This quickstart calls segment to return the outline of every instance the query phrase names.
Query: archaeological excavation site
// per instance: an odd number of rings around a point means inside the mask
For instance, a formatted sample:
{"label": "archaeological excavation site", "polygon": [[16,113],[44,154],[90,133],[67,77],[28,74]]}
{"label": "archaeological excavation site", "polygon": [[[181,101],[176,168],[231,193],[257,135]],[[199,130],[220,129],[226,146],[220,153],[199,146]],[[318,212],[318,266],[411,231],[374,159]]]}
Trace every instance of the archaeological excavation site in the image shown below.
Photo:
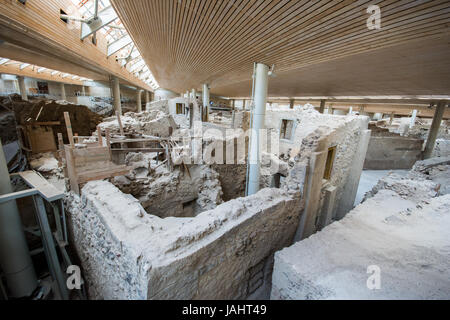
{"label": "archaeological excavation site", "polygon": [[[268,300],[450,300],[450,3],[446,1],[325,1],[239,0],[0,0],[0,302],[35,300],[252,300],[255,307]],[[179,315],[219,314],[222,310],[196,308],[188,302]],[[233,308],[222,312],[233,315]]]}

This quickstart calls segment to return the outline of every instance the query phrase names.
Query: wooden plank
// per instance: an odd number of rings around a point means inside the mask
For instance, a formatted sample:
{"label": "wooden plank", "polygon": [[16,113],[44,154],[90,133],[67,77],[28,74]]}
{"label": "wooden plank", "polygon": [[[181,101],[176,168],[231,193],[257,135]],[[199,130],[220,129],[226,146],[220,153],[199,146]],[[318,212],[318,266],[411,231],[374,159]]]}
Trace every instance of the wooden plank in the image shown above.
{"label": "wooden plank", "polygon": [[40,195],[48,201],[51,202],[60,199],[64,197],[64,191],[58,191],[55,187],[42,177],[34,171],[26,171],[18,173],[22,179],[32,188],[37,189]]}
{"label": "wooden plank", "polygon": [[78,174],[78,180],[80,184],[83,183],[90,181],[100,180],[110,178],[116,176],[123,175],[129,173],[132,168],[133,167],[121,166],[113,166],[105,168],[94,170],[86,171]]}
{"label": "wooden plank", "polygon": [[128,143],[145,142],[156,142],[167,141],[170,139],[166,138],[137,138],[135,139],[112,139],[110,142],[114,144],[115,143]]}
{"label": "wooden plank", "polygon": [[100,126],[97,126],[97,130],[98,142],[99,146],[103,146],[102,136],[101,134],[101,130]]}
{"label": "wooden plank", "polygon": [[123,152],[163,152],[166,150],[163,148],[126,148],[114,149],[114,148],[110,150],[116,152],[118,151]]}
{"label": "wooden plank", "polygon": [[111,139],[110,130],[108,127],[105,131],[106,145],[107,149],[108,147],[109,156],[109,160],[112,161],[111,143]]}
{"label": "wooden plank", "polygon": [[124,131],[122,123],[121,118],[119,111],[116,111],[116,115],[118,122],[121,136],[124,136]]}
{"label": "wooden plank", "polygon": [[73,148],[68,145],[64,145],[65,151],[67,171],[67,172],[70,184],[71,190],[77,194],[80,194],[77,175],[76,170],[76,162],[73,151]]}
{"label": "wooden plank", "polygon": [[92,165],[98,162],[109,162],[110,158],[109,151],[107,147],[92,147],[88,148],[78,149],[73,149],[73,153],[76,160],[75,168],[82,167],[89,165]]}
{"label": "wooden plank", "polygon": [[31,126],[27,130],[31,148],[32,152],[35,153],[52,152],[57,150],[56,143],[55,143],[53,131],[51,127]]}
{"label": "wooden plank", "polygon": [[41,126],[45,126],[60,125],[60,122],[58,121],[50,121],[46,122],[33,122],[25,124],[28,125],[32,126],[35,125]]}
{"label": "wooden plank", "polygon": [[74,141],[72,128],[69,114],[68,112],[64,112],[64,116],[67,132],[70,146],[72,147],[70,148],[74,148]]}

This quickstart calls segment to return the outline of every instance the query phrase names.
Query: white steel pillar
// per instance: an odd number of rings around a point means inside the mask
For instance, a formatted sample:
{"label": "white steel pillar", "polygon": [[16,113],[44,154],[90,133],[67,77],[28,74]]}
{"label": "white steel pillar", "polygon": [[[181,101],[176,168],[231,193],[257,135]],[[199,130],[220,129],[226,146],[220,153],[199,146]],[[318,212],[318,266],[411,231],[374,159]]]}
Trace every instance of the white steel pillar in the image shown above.
{"label": "white steel pillar", "polygon": [[22,100],[27,101],[28,101],[28,97],[27,95],[25,83],[25,80],[23,76],[19,76],[18,79],[19,89]]}
{"label": "white steel pillar", "polygon": [[430,129],[428,135],[424,152],[424,159],[427,159],[431,157],[435,146],[436,140],[441,123],[443,118],[446,105],[446,101],[440,101],[437,106],[436,109]]}
{"label": "white steel pillar", "polygon": [[120,83],[118,78],[116,77],[112,77],[112,84],[114,104],[114,108],[117,113],[118,111],[121,116],[122,114],[121,102],[120,93]]}
{"label": "white steel pillar", "polygon": [[413,110],[410,122],[410,129],[413,128],[413,127],[415,124],[416,119],[417,115],[417,110]]}
{"label": "white steel pillar", "polygon": [[319,112],[323,114],[325,109],[325,105],[326,101],[325,100],[321,100],[320,103]]}
{"label": "white steel pillar", "polygon": [[62,100],[67,100],[66,94],[65,87],[64,83],[60,83],[61,99]]}
{"label": "white steel pillar", "polygon": [[260,177],[260,152],[261,152],[259,143],[260,133],[260,129],[265,128],[265,116],[267,99],[268,89],[268,77],[269,67],[259,62],[256,66],[254,97],[254,101],[255,105],[252,117],[252,130],[248,160],[249,162],[249,168],[247,190],[247,195],[251,195],[256,193],[259,191]]}
{"label": "white steel pillar", "polygon": [[142,91],[141,89],[137,89],[136,96],[137,112],[140,113],[142,112],[142,102],[141,97]]}
{"label": "white steel pillar", "polygon": [[[29,297],[36,288],[38,284],[37,278],[29,251],[16,201],[12,200],[0,203],[0,264],[10,291],[11,296],[15,298]],[[1,141],[0,142],[0,195],[13,193],[13,189],[11,185],[10,177]]]}
{"label": "white steel pillar", "polygon": [[209,120],[210,102],[210,96],[208,84],[203,84],[203,88],[202,92],[203,96],[203,106],[206,110],[206,117],[205,121],[208,122]]}
{"label": "white steel pillar", "polygon": [[196,90],[194,89],[192,89],[191,93],[191,97],[192,99],[196,99]]}

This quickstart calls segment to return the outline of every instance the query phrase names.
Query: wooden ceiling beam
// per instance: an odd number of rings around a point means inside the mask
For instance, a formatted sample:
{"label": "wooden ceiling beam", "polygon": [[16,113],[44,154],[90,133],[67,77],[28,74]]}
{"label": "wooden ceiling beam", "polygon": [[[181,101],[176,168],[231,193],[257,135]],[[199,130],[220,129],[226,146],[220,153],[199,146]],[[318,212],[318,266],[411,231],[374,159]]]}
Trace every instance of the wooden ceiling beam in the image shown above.
{"label": "wooden ceiling beam", "polygon": [[[93,44],[90,37],[81,42],[80,37],[80,23],[72,21],[66,23],[60,19],[60,9],[69,12],[78,12],[70,0],[61,0],[43,1],[29,0],[24,6],[18,1],[3,1],[0,13],[0,39],[42,56],[49,56],[49,62],[39,64],[48,68],[53,68],[52,63],[56,58],[67,63],[72,67],[76,66],[84,74],[76,74],[97,80],[103,80],[111,75],[116,76],[126,84],[153,91],[151,87],[130,73],[116,61],[116,55],[107,58],[107,42],[101,34],[97,34],[97,45]],[[29,63],[38,64],[30,58]],[[91,76],[84,75],[91,72]]]}
{"label": "wooden ceiling beam", "polygon": [[66,77],[63,78],[61,73],[54,75],[51,74],[52,70],[47,69],[38,73],[38,67],[34,66],[35,67],[28,67],[20,70],[20,63],[15,64],[11,64],[6,66],[1,64],[0,69],[0,74],[8,74],[27,77],[36,79],[62,83],[68,84],[79,85],[81,86],[85,83],[79,79],[72,79],[72,76]]}

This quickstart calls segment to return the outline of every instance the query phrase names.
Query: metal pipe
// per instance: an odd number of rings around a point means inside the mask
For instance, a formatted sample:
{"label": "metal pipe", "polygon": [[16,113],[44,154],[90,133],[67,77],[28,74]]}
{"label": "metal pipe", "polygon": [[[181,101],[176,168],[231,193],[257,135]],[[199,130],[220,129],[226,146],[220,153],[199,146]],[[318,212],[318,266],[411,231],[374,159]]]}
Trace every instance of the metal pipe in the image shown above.
{"label": "metal pipe", "polygon": [[210,103],[210,97],[208,84],[203,84],[203,93],[202,91],[203,97],[203,105],[206,109],[206,117],[205,121],[208,122],[209,118],[209,114],[210,106],[209,101]]}
{"label": "metal pipe", "polygon": [[409,129],[410,127],[410,129],[414,127],[415,124],[418,111],[415,109],[414,111],[413,109],[412,115],[410,121]]}
{"label": "metal pipe", "polygon": [[60,84],[61,96],[61,100],[67,100],[66,94],[65,87],[64,83],[62,83]]}
{"label": "metal pipe", "polygon": [[136,95],[137,111],[139,113],[143,112],[142,111],[142,102],[141,97],[142,91],[141,89],[137,89]]}
{"label": "metal pipe", "polygon": [[446,101],[440,101],[437,105],[435,112],[430,129],[428,135],[424,152],[424,159],[427,159],[431,157],[435,146],[436,140],[438,133],[443,117],[446,105]]}
{"label": "metal pipe", "polygon": [[252,111],[253,114],[252,119],[252,132],[250,141],[249,156],[248,163],[249,161],[248,189],[247,194],[250,195],[254,194],[259,191],[260,177],[260,154],[261,152],[259,143],[260,137],[260,129],[263,129],[265,125],[265,116],[268,88],[268,79],[269,67],[259,62],[256,66],[255,78],[254,101],[254,107]]}
{"label": "metal pipe", "polygon": [[[0,204],[0,265],[5,274],[8,287],[12,297],[18,298],[30,296],[37,287],[38,284],[37,279],[23,230],[22,223],[15,199]],[[11,193],[13,192],[1,141],[0,142],[0,195]]]}
{"label": "metal pipe", "polygon": [[[256,70],[257,63],[255,61],[253,65],[252,82],[252,87],[251,100],[254,101],[255,84]],[[246,197],[248,195],[249,177],[249,169],[250,171],[249,161],[248,162],[246,170],[246,180],[245,193]],[[251,108],[250,113],[250,129],[252,129],[253,127],[253,111]],[[249,160],[250,156],[251,148],[249,148],[248,151],[247,159]],[[252,131],[250,130],[249,137],[249,141],[251,141]],[[243,109],[245,112],[245,98],[243,101]]]}
{"label": "metal pipe", "polygon": [[98,15],[98,5],[99,1],[98,0],[94,0],[94,19],[97,19]]}
{"label": "metal pipe", "polygon": [[50,273],[53,279],[57,282],[58,286],[58,290],[60,294],[61,299],[68,300],[69,295],[67,290],[66,283],[62,269],[58,259],[58,256],[56,251],[52,233],[48,220],[43,200],[39,195],[33,196],[36,212],[36,216],[41,232],[41,237],[46,258]]}
{"label": "metal pipe", "polygon": [[70,16],[62,14],[61,13],[60,18],[63,19],[71,20],[75,21],[87,23],[89,21],[87,20],[82,18]]}
{"label": "metal pipe", "polygon": [[114,103],[114,108],[117,113],[118,111],[121,116],[122,114],[121,102],[120,93],[120,83],[118,78],[114,76],[112,78],[112,87]]}
{"label": "metal pipe", "polygon": [[28,98],[26,90],[25,81],[23,76],[18,76],[19,91],[20,91],[21,96],[22,100],[27,101],[28,101]]}

